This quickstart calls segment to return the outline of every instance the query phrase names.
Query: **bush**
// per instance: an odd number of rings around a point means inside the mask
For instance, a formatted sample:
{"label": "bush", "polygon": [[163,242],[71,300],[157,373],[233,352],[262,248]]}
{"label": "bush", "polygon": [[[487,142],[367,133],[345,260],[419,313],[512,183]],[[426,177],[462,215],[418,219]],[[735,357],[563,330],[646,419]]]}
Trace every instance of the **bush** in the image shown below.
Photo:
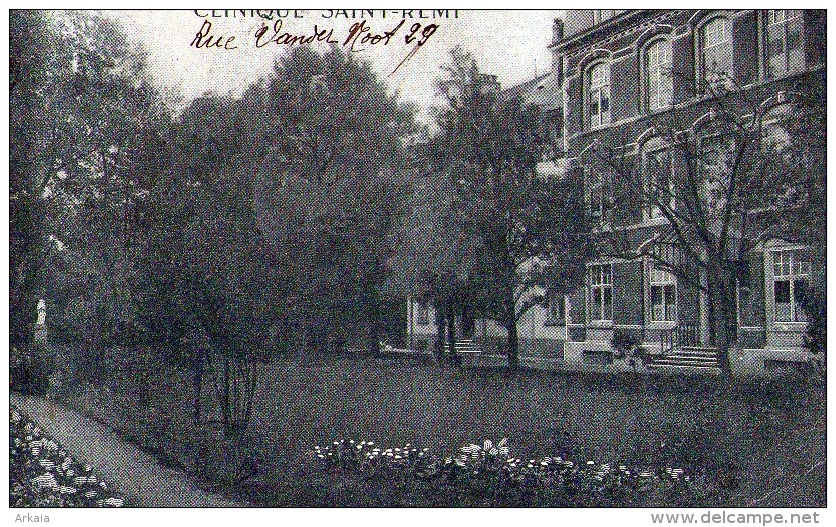
{"label": "bush", "polygon": [[52,370],[53,362],[36,349],[27,349],[13,346],[10,355],[10,389],[25,395],[46,395],[49,387],[49,377]]}
{"label": "bush", "polygon": [[100,480],[94,472],[91,466],[81,464],[16,408],[10,406],[10,507],[121,507],[124,503],[124,498],[111,492],[105,482]]}
{"label": "bush", "polygon": [[645,349],[641,347],[642,337],[639,332],[623,328],[615,328],[613,332],[613,336],[611,340],[611,347],[615,350],[614,359],[625,360],[635,369],[639,363],[645,364],[646,360]]}
{"label": "bush", "polygon": [[402,482],[422,482],[430,487],[429,491],[435,493],[451,489],[455,496],[472,496],[479,504],[561,506],[612,506],[638,503],[662,496],[666,502],[686,506],[693,495],[692,479],[683,468],[671,466],[639,466],[623,464],[574,461],[558,456],[541,457],[534,459],[517,458],[510,454],[506,438],[495,444],[487,439],[482,445],[472,444],[462,447],[458,456],[440,457],[427,449],[407,444],[399,448],[379,448],[374,442],[343,440],[324,447],[314,446],[313,455],[329,470],[354,472],[368,478],[385,478]]}
{"label": "bush", "polygon": [[826,333],[827,327],[826,314],[826,296],[823,288],[813,288],[809,293],[804,306],[808,319],[807,333],[805,336],[805,346],[810,352],[814,354],[813,365],[813,369],[815,380],[823,383],[826,379]]}

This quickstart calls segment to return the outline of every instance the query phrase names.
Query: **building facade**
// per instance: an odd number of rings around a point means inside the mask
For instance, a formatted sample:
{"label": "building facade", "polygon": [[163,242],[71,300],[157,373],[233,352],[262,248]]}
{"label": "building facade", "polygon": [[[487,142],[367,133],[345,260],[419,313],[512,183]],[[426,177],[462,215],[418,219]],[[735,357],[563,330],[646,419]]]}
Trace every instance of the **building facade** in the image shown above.
{"label": "building facade", "polygon": [[[619,360],[612,342],[628,335],[652,356],[658,369],[714,371],[717,357],[711,346],[709,308],[703,285],[707,277],[695,271],[691,281],[661,264],[653,251],[664,251],[670,225],[661,209],[675,210],[676,188],[670,187],[670,202],[619,199],[629,182],[599,158],[600,145],[616,145],[621,157],[650,188],[664,187],[684,162],[660,129],[676,128],[677,133],[708,136],[718,103],[740,115],[746,115],[747,104],[775,107],[776,114],[798,85],[826,84],[826,12],[805,10],[688,10],[668,11],[570,10],[554,26],[551,73],[508,91],[542,107],[554,130],[555,154],[539,168],[563,172],[566,177],[583,178],[588,210],[599,236],[618,239],[619,249],[588,263],[584,286],[572,291],[545,291],[547,301],[524,317],[519,324],[521,363],[527,366],[572,369],[615,370],[634,367]],[[761,375],[793,368],[810,358],[803,345],[808,322],[800,305],[815,267],[806,241],[794,232],[772,232],[745,255],[735,287],[735,322],[739,346],[730,357],[732,374]],[[432,310],[410,300],[408,330],[411,341],[433,340]],[[503,331],[484,321],[481,332],[471,332],[478,348],[488,348],[491,337],[499,343]]]}

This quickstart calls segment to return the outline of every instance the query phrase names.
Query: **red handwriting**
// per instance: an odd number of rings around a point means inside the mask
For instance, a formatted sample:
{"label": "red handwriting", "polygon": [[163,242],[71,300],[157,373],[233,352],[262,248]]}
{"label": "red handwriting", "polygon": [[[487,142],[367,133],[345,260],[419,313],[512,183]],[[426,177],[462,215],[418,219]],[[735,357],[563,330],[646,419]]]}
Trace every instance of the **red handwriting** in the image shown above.
{"label": "red handwriting", "polygon": [[190,45],[198,49],[203,48],[207,49],[212,48],[228,50],[238,49],[233,43],[235,36],[225,37],[221,35],[214,36],[210,34],[212,27],[212,23],[205,19]]}
{"label": "red handwriting", "polygon": [[332,39],[333,33],[333,29],[320,29],[314,24],[313,33],[309,35],[302,34],[294,35],[287,32],[282,32],[283,23],[280,18],[273,24],[272,33],[268,34],[270,29],[267,25],[263,25],[256,31],[255,36],[256,40],[255,45],[259,48],[263,47],[271,43],[278,45],[304,45],[319,41],[331,44],[336,44],[339,42]]}
{"label": "red handwriting", "polygon": [[355,52],[365,50],[365,47],[360,48],[355,46],[362,45],[375,45],[382,42],[384,46],[389,44],[391,39],[403,25],[406,20],[401,20],[394,28],[381,34],[373,33],[364,19],[353,24],[350,28],[349,33],[342,46],[350,46],[350,50]]}

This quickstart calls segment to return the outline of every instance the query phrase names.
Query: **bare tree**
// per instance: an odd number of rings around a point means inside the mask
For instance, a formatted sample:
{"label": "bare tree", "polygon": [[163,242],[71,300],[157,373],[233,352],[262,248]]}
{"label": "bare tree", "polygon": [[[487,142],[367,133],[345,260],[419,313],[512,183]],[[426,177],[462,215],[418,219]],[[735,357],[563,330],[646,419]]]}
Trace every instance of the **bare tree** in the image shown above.
{"label": "bare tree", "polygon": [[789,211],[799,212],[817,199],[802,171],[813,171],[823,184],[822,166],[809,166],[813,158],[808,154],[805,162],[792,153],[799,138],[805,145],[809,142],[797,136],[791,139],[787,132],[803,133],[794,123],[809,120],[815,95],[805,87],[768,94],[763,89],[744,90],[730,79],[720,76],[712,82],[705,82],[706,101],[698,107],[703,114],[694,122],[686,122],[675,109],[652,120],[648,135],[657,138],[666,150],[662,157],[642,156],[620,131],[607,132],[591,149],[585,165],[589,171],[611,179],[614,211],[641,205],[645,217],[664,218],[664,225],[653,238],[638,248],[631,247],[624,230],[616,228],[604,229],[601,236],[603,252],[622,257],[646,256],[707,296],[709,340],[718,350],[720,364],[724,371],[730,372],[729,350],[738,346],[736,292],[737,283],[752,250],[778,233],[800,227],[787,221]]}

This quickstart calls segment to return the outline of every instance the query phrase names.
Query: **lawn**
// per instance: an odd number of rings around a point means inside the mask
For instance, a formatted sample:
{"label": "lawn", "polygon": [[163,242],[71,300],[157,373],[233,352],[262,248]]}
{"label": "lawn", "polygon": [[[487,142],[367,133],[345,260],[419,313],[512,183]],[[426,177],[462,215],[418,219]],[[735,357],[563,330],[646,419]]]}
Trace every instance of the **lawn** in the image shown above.
{"label": "lawn", "polygon": [[[339,439],[372,440],[379,445],[394,446],[410,443],[446,455],[455,455],[461,445],[508,436],[512,452],[519,457],[559,455],[581,461],[646,464],[682,468],[696,477],[695,493],[686,504],[705,506],[825,506],[826,440],[824,401],[809,388],[795,383],[727,383],[715,378],[644,377],[525,372],[510,375],[502,371],[470,370],[419,364],[409,359],[335,358],[309,365],[287,362],[265,365],[260,372],[257,402],[246,443],[258,460],[259,475],[235,485],[213,486],[215,490],[260,506],[303,506],[513,505],[407,480],[390,481],[363,478],[353,473],[324,470],[312,453],[313,447]],[[188,437],[194,437],[186,372],[155,367],[147,404],[139,405],[129,367],[121,367],[97,386],[62,390],[66,401],[75,408],[110,425],[172,465],[194,470]],[[672,505],[656,498],[633,505]]]}

